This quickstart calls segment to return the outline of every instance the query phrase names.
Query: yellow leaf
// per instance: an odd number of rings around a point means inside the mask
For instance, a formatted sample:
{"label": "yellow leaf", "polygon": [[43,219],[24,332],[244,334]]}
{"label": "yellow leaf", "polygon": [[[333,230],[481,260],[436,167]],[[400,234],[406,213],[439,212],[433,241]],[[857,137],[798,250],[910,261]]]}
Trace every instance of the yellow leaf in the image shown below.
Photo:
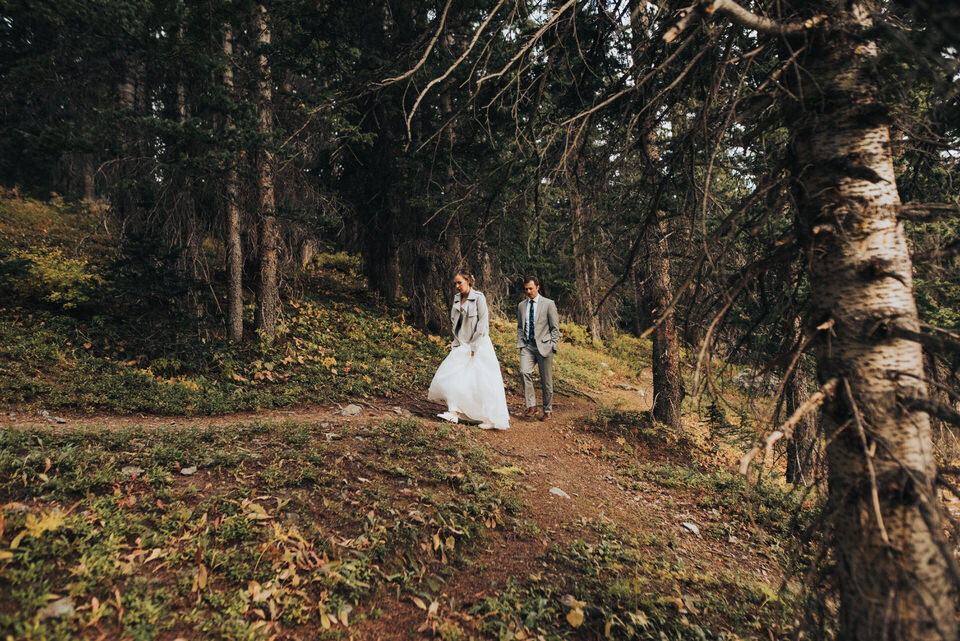
{"label": "yellow leaf", "polygon": [[584,614],[582,609],[578,608],[574,608],[568,612],[566,618],[570,625],[575,628],[579,627],[583,623],[584,619]]}
{"label": "yellow leaf", "polygon": [[421,599],[415,596],[411,598],[415,604],[419,608],[423,610],[427,610],[427,606],[425,602]]}
{"label": "yellow leaf", "polygon": [[208,574],[207,570],[205,566],[201,564],[199,568],[198,575],[198,588],[203,589],[207,586]]}
{"label": "yellow leaf", "polygon": [[15,550],[20,547],[20,543],[27,534],[26,529],[24,531],[12,538],[14,539],[10,543],[10,549]]}
{"label": "yellow leaf", "polygon": [[12,559],[14,555],[11,551],[5,550],[0,550],[0,561],[4,561],[7,560]]}
{"label": "yellow leaf", "polygon": [[455,538],[451,535],[452,536],[448,536],[445,542],[446,549],[451,550],[453,550],[455,546]]}
{"label": "yellow leaf", "polygon": [[439,534],[440,533],[435,533],[433,537],[433,549],[436,550],[440,548],[441,544],[441,540]]}

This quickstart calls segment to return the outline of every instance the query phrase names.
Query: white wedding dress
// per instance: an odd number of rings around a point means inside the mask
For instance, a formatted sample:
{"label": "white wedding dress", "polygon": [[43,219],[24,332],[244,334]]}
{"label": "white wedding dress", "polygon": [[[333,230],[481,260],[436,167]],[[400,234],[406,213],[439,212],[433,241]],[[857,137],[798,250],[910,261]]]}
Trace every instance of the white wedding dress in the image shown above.
{"label": "white wedding dress", "polygon": [[476,351],[471,357],[471,345],[464,344],[454,347],[439,367],[431,383],[428,393],[429,400],[446,402],[449,412],[480,422],[481,428],[507,429],[510,425],[501,371],[490,337],[484,336],[477,342]]}

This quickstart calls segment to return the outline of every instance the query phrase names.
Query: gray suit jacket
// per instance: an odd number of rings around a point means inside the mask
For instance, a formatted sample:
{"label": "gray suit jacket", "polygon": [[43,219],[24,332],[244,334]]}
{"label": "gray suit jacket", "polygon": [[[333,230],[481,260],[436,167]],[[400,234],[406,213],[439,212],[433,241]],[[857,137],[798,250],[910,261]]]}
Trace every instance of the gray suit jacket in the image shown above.
{"label": "gray suit jacket", "polygon": [[[476,351],[480,338],[489,335],[489,323],[488,310],[484,294],[472,288],[468,295],[462,313],[460,304],[461,296],[458,292],[455,296],[453,307],[451,311],[451,319],[454,336],[452,347],[457,347],[464,343],[470,345],[472,351]],[[461,327],[457,331],[458,322]]]}
{"label": "gray suit jacket", "polygon": [[[541,296],[535,307],[534,314],[534,334],[537,348],[542,357],[546,357],[557,351],[561,334],[559,327],[558,313],[554,301]],[[524,347],[527,343],[524,333],[524,327],[528,314],[529,298],[521,302],[518,307],[517,345],[518,349]]]}

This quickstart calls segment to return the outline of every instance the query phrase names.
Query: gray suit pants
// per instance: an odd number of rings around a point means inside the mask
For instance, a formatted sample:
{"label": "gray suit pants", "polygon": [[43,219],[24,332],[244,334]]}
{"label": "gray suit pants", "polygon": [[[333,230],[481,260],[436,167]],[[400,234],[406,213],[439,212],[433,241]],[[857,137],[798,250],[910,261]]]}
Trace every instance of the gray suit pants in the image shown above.
{"label": "gray suit pants", "polygon": [[535,389],[533,383],[533,374],[535,364],[539,367],[542,391],[542,403],[544,412],[552,412],[553,380],[552,382],[553,352],[546,357],[542,356],[536,346],[526,345],[520,349],[519,361],[520,371],[523,384],[525,399],[526,408],[537,406]]}

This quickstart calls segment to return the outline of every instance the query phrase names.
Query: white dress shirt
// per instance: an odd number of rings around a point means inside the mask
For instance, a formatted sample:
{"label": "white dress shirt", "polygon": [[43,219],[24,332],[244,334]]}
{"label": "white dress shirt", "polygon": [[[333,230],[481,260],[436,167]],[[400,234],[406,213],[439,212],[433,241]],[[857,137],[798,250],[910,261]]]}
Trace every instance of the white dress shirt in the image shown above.
{"label": "white dress shirt", "polygon": [[525,338],[529,337],[530,333],[529,321],[530,321],[530,307],[532,304],[534,311],[534,320],[536,317],[536,305],[539,303],[540,297],[539,293],[534,299],[528,299],[528,306],[525,311],[524,318],[524,336]]}

